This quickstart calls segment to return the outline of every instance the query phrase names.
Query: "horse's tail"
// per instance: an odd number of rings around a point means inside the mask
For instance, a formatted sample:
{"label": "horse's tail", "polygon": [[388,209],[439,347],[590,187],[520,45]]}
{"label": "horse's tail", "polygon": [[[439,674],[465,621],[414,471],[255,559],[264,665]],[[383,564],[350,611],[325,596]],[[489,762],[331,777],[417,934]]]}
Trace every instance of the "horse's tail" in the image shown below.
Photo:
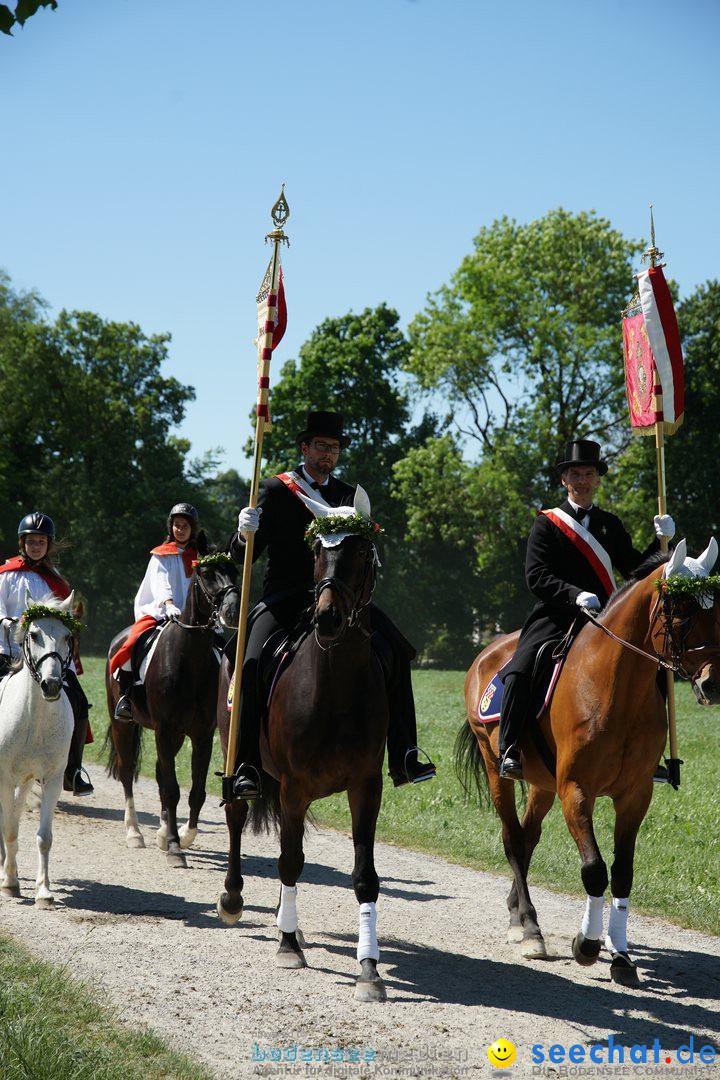
{"label": "horse's tail", "polygon": [[454,761],[456,774],[465,793],[466,797],[470,797],[474,792],[480,802],[485,805],[489,805],[490,801],[489,785],[485,763],[475,735],[467,719],[457,734],[454,747]]}
{"label": "horse's tail", "polygon": [[[102,755],[107,751],[107,759],[106,774],[116,780],[120,779],[117,753],[114,741],[112,737],[112,724],[109,724],[102,747]],[[142,761],[142,729],[140,724],[133,723],[133,741],[132,745],[133,765],[133,777],[136,782],[138,778]]]}
{"label": "horse's tail", "polygon": [[263,770],[261,774],[262,790],[262,797],[251,802],[248,817],[248,823],[254,835],[279,829],[280,821],[280,785],[279,781]]}

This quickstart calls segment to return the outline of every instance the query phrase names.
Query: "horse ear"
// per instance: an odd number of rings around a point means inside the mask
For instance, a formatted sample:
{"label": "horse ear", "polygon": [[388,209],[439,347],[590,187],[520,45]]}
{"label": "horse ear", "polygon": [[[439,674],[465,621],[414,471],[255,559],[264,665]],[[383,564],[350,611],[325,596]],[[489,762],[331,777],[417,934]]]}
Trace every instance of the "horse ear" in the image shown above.
{"label": "horse ear", "polygon": [[709,574],[714,566],[718,556],[718,545],[715,537],[711,537],[710,541],[706,549],[697,559],[698,564]]}
{"label": "horse ear", "polygon": [[71,612],[73,607],[74,597],[74,589],[68,597],[59,604],[59,608],[66,611]]}
{"label": "horse ear", "polygon": [[357,513],[369,518],[371,515],[371,507],[369,497],[366,491],[358,484],[354,496],[354,508]]}
{"label": "horse ear", "polygon": [[668,578],[679,573],[683,568],[687,552],[687,548],[686,539],[681,539],[674,549],[671,557],[665,568],[664,576]]}
{"label": "horse ear", "polygon": [[200,529],[197,534],[196,543],[197,550],[200,557],[206,556],[208,551],[208,543],[206,534],[204,530]]}

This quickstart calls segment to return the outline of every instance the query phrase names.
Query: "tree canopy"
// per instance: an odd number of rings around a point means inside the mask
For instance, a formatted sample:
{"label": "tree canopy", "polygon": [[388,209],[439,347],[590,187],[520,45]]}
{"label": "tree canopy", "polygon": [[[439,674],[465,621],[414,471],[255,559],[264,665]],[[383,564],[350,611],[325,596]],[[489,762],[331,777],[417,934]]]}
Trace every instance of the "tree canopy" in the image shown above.
{"label": "tree canopy", "polygon": [[0,4],[0,31],[11,35],[13,26],[17,24],[21,26],[42,7],[48,7],[54,10],[58,7],[57,0],[17,0],[14,6],[14,10],[6,4]]}

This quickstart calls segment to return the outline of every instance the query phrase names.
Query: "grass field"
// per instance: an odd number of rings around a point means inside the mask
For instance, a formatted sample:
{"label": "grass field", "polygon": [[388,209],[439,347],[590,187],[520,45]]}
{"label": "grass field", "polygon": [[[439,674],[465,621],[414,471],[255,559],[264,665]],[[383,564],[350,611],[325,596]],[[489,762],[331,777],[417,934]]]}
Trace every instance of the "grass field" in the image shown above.
{"label": "grass field", "polygon": [[[666,785],[656,787],[652,804],[639,834],[632,908],[700,930],[720,935],[718,872],[720,861],[720,765],[717,751],[720,710],[698,707],[688,684],[677,684],[679,754],[685,761],[681,786],[677,792]],[[464,672],[414,672],[420,744],[428,750],[439,769],[436,781],[396,790],[386,782],[377,835],[384,841],[440,855],[459,864],[510,875],[500,840],[499,822],[492,808],[466,802],[453,768],[453,744],[465,716],[462,695]],[[556,801],[544,824],[542,839],[533,859],[529,882],[583,896],[579,857]],[[97,741],[85,751],[88,760],[98,760],[107,724],[103,682],[103,660],[85,660],[85,689],[95,706],[90,714]],[[350,819],[344,795],[318,801],[313,808],[317,822],[350,832]],[[596,832],[606,863],[612,862],[612,805],[608,799],[600,799],[595,814]],[[189,757],[187,744],[177,761],[181,786],[189,786]],[[144,773],[154,776],[154,748],[146,733]],[[219,798],[219,781],[211,775],[209,784],[210,798]],[[217,741],[211,770],[223,768]]]}

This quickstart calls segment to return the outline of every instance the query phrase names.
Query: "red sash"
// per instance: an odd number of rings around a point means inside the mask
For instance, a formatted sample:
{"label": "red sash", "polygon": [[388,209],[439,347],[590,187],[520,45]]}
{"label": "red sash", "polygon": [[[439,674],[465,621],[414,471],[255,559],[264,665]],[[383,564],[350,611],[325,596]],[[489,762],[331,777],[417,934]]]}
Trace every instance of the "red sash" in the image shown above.
{"label": "red sash", "polygon": [[48,586],[57,598],[61,600],[67,599],[72,590],[68,583],[56,572],[54,574],[27,561],[22,555],[9,558],[0,568],[0,573],[20,571],[36,573]]}
{"label": "red sash", "polygon": [[156,624],[157,620],[152,615],[145,615],[133,624],[126,640],[117,651],[109,660],[109,666],[111,675],[126,662],[130,659],[132,648],[134,644],[143,632],[149,629]]}
{"label": "red sash", "polygon": [[151,549],[150,553],[158,556],[165,555],[180,555],[182,559],[186,577],[191,578],[193,571],[193,563],[197,558],[198,553],[195,547],[188,544],[184,550],[179,548],[176,542],[170,541]]}
{"label": "red sash", "polygon": [[596,538],[591,535],[586,529],[562,511],[556,509],[541,511],[563,534],[585,558],[600,581],[608,598],[614,593],[617,587],[612,571],[612,564],[608,554]]}

